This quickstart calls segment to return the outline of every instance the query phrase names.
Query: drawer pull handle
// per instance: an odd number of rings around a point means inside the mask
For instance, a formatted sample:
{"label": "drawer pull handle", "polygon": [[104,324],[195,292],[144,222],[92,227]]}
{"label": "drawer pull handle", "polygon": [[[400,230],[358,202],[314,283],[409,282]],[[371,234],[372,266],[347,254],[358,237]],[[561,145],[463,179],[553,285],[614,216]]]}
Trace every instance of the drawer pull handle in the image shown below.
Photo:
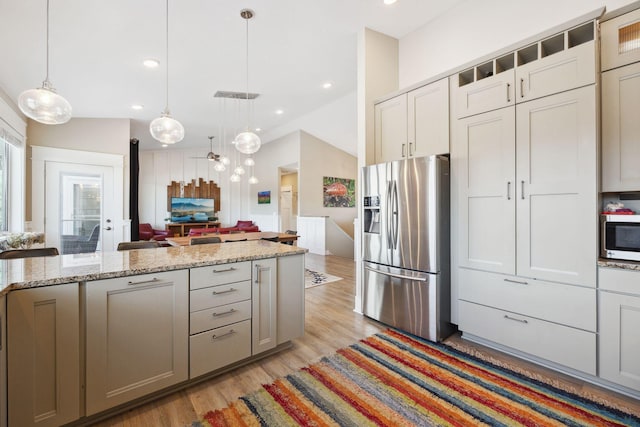
{"label": "drawer pull handle", "polygon": [[519,322],[524,324],[528,324],[528,321],[525,319],[520,319],[508,316],[509,315],[504,315],[504,318],[510,320]]}
{"label": "drawer pull handle", "polygon": [[236,333],[235,330],[231,329],[232,330],[228,330],[230,331],[226,333],[221,335],[212,335],[212,340],[214,340],[222,338],[227,336],[232,335]]}
{"label": "drawer pull handle", "polygon": [[524,281],[520,281],[504,278],[506,279],[502,279],[506,282],[518,284],[524,285],[528,285],[528,282]]}
{"label": "drawer pull handle", "polygon": [[136,285],[148,283],[155,283],[160,281],[160,279],[156,278],[152,278],[154,279],[142,281],[136,282],[129,281],[128,284],[129,285]]}
{"label": "drawer pull handle", "polygon": [[232,308],[232,309],[229,310],[225,312],[217,313],[216,312],[212,313],[212,316],[215,317],[221,316],[234,313],[236,310]]}
{"label": "drawer pull handle", "polygon": [[228,290],[224,291],[212,291],[212,294],[215,295],[220,295],[229,293],[237,291],[237,289],[233,288],[229,288]]}
{"label": "drawer pull handle", "polygon": [[230,268],[219,270],[213,269],[212,272],[215,273],[220,273],[234,271],[237,269],[233,267],[230,267]]}

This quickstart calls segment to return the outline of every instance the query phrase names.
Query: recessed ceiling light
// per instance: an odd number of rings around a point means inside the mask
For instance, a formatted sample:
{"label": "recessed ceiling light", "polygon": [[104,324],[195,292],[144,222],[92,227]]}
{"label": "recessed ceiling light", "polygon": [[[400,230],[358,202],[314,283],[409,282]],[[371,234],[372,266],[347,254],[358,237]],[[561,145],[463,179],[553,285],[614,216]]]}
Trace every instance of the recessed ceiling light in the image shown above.
{"label": "recessed ceiling light", "polygon": [[161,145],[163,149],[164,148],[168,147],[168,144],[163,144]]}
{"label": "recessed ceiling light", "polygon": [[155,59],[149,58],[150,59],[146,59],[143,61],[143,65],[148,68],[157,68],[159,65],[159,61]]}
{"label": "recessed ceiling light", "polygon": [[256,133],[257,132],[261,132],[262,129],[258,127],[259,128],[255,128]]}
{"label": "recessed ceiling light", "polygon": [[281,109],[279,109],[275,111],[275,114],[280,115],[281,115],[285,112]]}
{"label": "recessed ceiling light", "polygon": [[134,110],[141,110],[145,107],[141,104],[132,104],[131,107]]}
{"label": "recessed ceiling light", "polygon": [[321,86],[325,89],[330,89],[333,85],[333,83],[329,81],[326,82]]}
{"label": "recessed ceiling light", "polygon": [[393,4],[398,0],[384,0],[384,4],[389,5]]}

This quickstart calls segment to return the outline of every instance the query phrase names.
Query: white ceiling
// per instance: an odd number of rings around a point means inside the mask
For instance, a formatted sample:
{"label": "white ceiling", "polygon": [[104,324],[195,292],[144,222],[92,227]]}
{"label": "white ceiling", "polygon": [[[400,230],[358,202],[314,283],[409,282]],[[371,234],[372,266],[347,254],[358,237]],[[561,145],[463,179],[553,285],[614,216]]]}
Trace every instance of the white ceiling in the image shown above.
{"label": "white ceiling", "polygon": [[[253,103],[250,124],[266,134],[348,95],[356,90],[356,33],[365,26],[400,39],[464,0],[401,0],[388,7],[380,0],[169,0],[169,107],[173,116],[185,126],[186,136],[176,147],[201,147],[206,154],[209,144],[208,135],[218,135],[219,129],[226,129],[229,137],[246,124],[246,101],[228,100],[226,106],[212,95],[219,90],[246,91],[246,22],[240,16],[240,9],[252,8],[256,15],[249,23],[249,90],[261,94]],[[132,118],[132,136],[140,139],[142,150],[160,147],[148,134],[148,123],[163,110],[165,103],[165,0],[50,0],[50,79],[55,87],[73,106],[73,117],[112,118]],[[23,90],[40,86],[45,76],[45,46],[46,0],[0,0],[0,87],[15,101]],[[154,71],[142,66],[144,58],[158,58],[162,64]],[[134,111],[129,107],[135,103],[144,104],[143,111]],[[335,84],[330,90],[321,89],[326,80]],[[275,109],[284,109],[284,114],[276,116]],[[344,147],[345,151],[356,152],[354,147]]]}

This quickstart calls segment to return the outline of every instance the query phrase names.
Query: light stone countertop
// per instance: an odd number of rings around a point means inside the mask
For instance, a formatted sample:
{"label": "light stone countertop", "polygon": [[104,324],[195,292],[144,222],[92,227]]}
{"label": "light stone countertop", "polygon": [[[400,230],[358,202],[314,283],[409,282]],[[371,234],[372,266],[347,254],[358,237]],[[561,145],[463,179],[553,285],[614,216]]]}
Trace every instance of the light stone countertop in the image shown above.
{"label": "light stone countertop", "polygon": [[0,297],[13,290],[95,280],[182,269],[227,263],[301,254],[308,252],[306,248],[259,240],[252,241],[202,245],[133,250],[116,252],[103,252],[5,260],[0,260]]}
{"label": "light stone countertop", "polygon": [[598,261],[598,267],[615,268],[619,269],[632,270],[636,270],[640,271],[640,262],[633,261],[619,260],[600,258]]}

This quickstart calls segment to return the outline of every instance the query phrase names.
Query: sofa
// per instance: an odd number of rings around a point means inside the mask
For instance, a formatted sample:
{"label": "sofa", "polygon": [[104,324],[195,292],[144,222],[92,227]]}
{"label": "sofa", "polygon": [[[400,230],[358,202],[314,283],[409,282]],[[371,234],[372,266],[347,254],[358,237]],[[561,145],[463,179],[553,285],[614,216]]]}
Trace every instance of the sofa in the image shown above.
{"label": "sofa", "polygon": [[234,232],[259,232],[260,230],[258,226],[253,223],[253,221],[237,221],[236,225],[229,227],[200,228],[194,228],[190,229],[188,235],[191,236],[198,236],[204,234],[228,234]]}
{"label": "sofa", "polygon": [[139,223],[139,239],[141,240],[160,241],[164,241],[169,235],[169,231],[165,230],[153,229],[150,223]]}

